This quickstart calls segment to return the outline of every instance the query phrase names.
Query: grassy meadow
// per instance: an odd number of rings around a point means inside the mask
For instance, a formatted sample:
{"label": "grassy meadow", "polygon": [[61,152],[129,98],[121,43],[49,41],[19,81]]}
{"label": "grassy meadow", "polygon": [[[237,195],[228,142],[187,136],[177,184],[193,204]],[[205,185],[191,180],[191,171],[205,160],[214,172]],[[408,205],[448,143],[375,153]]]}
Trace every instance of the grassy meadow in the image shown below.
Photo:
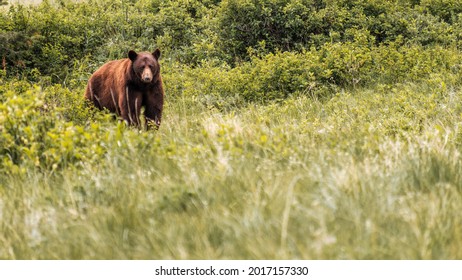
{"label": "grassy meadow", "polygon": [[[462,63],[459,41],[462,31],[462,8],[458,1],[311,1],[291,0],[253,1],[239,0],[217,1],[128,1],[116,2],[101,0],[41,4],[33,7],[13,5],[0,18],[0,38],[7,42],[0,48],[3,65],[0,74],[0,259],[462,259],[462,92],[460,70]],[[156,46],[162,50],[161,64],[166,96],[163,123],[158,131],[140,131],[114,119],[109,113],[97,111],[82,100],[87,78],[105,61],[122,57],[128,49],[149,50]],[[275,21],[263,25],[259,12],[270,14]],[[424,34],[415,31],[429,26],[433,27]]]}

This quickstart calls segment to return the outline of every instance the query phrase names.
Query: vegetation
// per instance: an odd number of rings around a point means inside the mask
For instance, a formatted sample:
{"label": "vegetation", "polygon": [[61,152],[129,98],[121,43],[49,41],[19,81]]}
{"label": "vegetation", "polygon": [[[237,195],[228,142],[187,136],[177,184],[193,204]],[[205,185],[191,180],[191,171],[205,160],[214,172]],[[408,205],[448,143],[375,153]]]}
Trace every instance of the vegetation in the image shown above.
{"label": "vegetation", "polygon": [[[461,69],[462,4],[457,0],[344,1],[312,0],[204,0],[45,1],[35,6],[9,5],[0,16],[0,215],[0,259],[460,259],[462,255],[462,140],[462,104]],[[167,97],[163,122],[159,131],[137,131],[105,112],[97,111],[82,99],[88,76],[106,61],[125,57],[128,50],[153,50],[156,46],[162,50],[162,73]]]}

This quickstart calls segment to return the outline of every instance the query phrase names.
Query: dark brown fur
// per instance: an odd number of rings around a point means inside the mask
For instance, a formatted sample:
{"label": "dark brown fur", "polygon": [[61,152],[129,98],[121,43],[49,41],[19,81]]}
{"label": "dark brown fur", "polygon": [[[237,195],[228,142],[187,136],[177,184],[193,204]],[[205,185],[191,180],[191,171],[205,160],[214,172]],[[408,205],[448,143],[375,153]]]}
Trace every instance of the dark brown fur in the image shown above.
{"label": "dark brown fur", "polygon": [[160,126],[162,115],[164,93],[162,83],[162,79],[160,73],[160,66],[158,59],[161,52],[157,49],[154,53],[145,52],[137,53],[133,51],[129,51],[129,57],[124,59],[111,61],[100,67],[89,79],[85,94],[85,98],[93,102],[95,106],[101,109],[106,108],[110,111],[118,115],[130,125],[141,126],[140,119],[141,108],[144,107],[145,125],[147,130],[150,123],[154,123],[156,127]]}

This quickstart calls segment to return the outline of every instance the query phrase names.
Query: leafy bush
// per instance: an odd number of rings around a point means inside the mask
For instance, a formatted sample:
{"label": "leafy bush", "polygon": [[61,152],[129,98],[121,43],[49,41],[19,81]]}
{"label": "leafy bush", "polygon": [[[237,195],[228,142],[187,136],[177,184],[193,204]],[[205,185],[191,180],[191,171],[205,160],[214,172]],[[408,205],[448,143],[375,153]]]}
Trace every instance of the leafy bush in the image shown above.
{"label": "leafy bush", "polygon": [[341,89],[350,88],[370,87],[378,84],[387,85],[410,82],[420,83],[435,87],[446,87],[459,86],[462,82],[458,73],[462,62],[462,56],[458,50],[439,47],[432,48],[417,46],[375,46],[367,41],[367,37],[361,32],[355,42],[339,43],[328,43],[318,50],[313,49],[299,53],[291,52],[280,52],[259,56],[253,56],[251,61],[242,63],[234,68],[227,65],[203,64],[199,68],[173,64],[164,66],[166,89],[174,99],[184,95],[194,97],[208,106],[213,106],[224,109],[228,109],[254,102],[265,103],[284,99],[290,96],[304,95],[315,97],[329,98]]}
{"label": "leafy bush", "polygon": [[328,42],[348,42],[352,39],[348,30],[367,30],[373,37],[376,44],[389,44],[398,40],[402,43],[408,43],[424,45],[439,44],[454,45],[457,41],[457,37],[460,30],[446,20],[447,14],[451,14],[455,21],[459,12],[459,4],[452,0],[442,4],[445,8],[442,13],[426,13],[421,11],[437,9],[436,2],[417,5],[412,1],[350,1],[277,0],[271,1],[249,0],[230,0],[221,2],[218,15],[220,36],[223,47],[231,59],[247,59],[247,48],[258,49],[260,44],[264,42],[268,52],[303,50],[313,46],[319,47]]}
{"label": "leafy bush", "polygon": [[[83,162],[88,163],[94,162],[104,154],[107,146],[100,142],[107,138],[102,131],[102,122],[104,123],[105,116],[96,114],[84,106],[83,98],[74,98],[69,90],[56,86],[44,90],[38,85],[33,86],[23,81],[0,83],[0,155],[1,159],[0,166],[0,173],[22,173],[31,168],[37,168],[50,171],[60,167],[65,167]],[[55,97],[50,97],[54,95],[59,96],[60,101]],[[72,121],[80,122],[81,126]],[[90,124],[90,120],[97,122]]]}
{"label": "leafy bush", "polygon": [[163,50],[164,56],[195,67],[205,61],[225,62],[233,66],[238,66],[240,61],[249,61],[256,52],[260,55],[289,51],[303,52],[312,48],[320,49],[327,43],[351,43],[355,41],[355,33],[362,32],[371,37],[368,44],[434,46],[432,45],[456,46],[462,36],[460,4],[456,1],[365,1],[279,0],[264,1],[260,0],[192,1],[177,0],[163,1],[152,0],[132,1],[119,1],[95,0],[90,2],[80,1],[60,1],[57,5],[44,0],[40,5],[29,7],[14,4],[0,18],[0,39],[5,43],[0,46],[1,59],[5,61],[8,77],[21,76],[31,78],[30,71],[36,68],[41,75],[50,76],[54,82],[62,82],[70,74],[72,65],[77,61],[90,56],[94,62],[101,63],[108,60],[125,57],[129,49],[149,50],[159,47]]}
{"label": "leafy bush", "polygon": [[319,18],[316,17],[315,9],[313,1],[287,0],[274,0],[270,1],[254,0],[230,0],[226,1],[222,1],[218,14],[219,22],[219,32],[222,44],[222,48],[228,50],[227,54],[233,59],[244,57],[249,47],[256,48],[263,41],[270,52],[277,49],[288,50],[294,50],[299,49],[310,42],[310,35],[319,29]]}
{"label": "leafy bush", "polygon": [[456,22],[462,12],[462,2],[455,0],[421,0],[420,3],[421,6],[424,11],[428,11],[429,13],[438,17],[449,23],[453,23]]}

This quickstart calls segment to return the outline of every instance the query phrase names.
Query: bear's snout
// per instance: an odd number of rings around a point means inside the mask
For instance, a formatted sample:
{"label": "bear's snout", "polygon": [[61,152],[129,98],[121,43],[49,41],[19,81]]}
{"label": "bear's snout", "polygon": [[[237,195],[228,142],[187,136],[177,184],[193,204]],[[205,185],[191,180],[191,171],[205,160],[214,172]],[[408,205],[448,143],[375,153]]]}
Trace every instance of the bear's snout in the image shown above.
{"label": "bear's snout", "polygon": [[153,77],[152,72],[150,68],[145,68],[143,72],[142,71],[141,80],[145,83],[150,83],[152,81]]}

